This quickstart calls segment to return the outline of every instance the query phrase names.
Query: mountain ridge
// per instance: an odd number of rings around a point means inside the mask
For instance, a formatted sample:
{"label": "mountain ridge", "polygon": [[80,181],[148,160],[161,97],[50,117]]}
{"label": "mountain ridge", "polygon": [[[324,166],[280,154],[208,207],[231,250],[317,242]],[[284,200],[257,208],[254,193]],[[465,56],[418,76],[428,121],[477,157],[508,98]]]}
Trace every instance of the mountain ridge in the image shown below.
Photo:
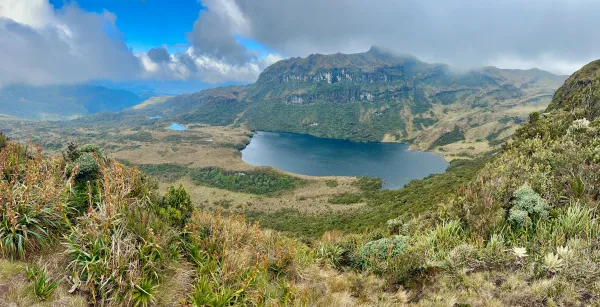
{"label": "mountain ridge", "polygon": [[0,88],[0,103],[3,107],[0,112],[8,115],[37,120],[65,120],[105,111],[118,112],[141,103],[150,94],[146,93],[142,97],[130,91],[119,89],[115,89],[90,84],[34,86],[23,84],[12,84]]}
{"label": "mountain ridge", "polygon": [[209,89],[195,93],[177,96],[163,104],[145,110],[146,114],[169,116],[184,123],[198,122],[215,125],[243,124],[252,130],[288,131],[324,137],[362,141],[392,141],[412,143],[415,149],[440,148],[439,139],[457,128],[467,143],[456,154],[477,154],[470,147],[485,148],[496,146],[515,129],[519,122],[525,121],[530,112],[542,110],[550,103],[553,93],[565,80],[567,76],[559,76],[537,69],[521,70],[484,67],[461,73],[454,72],[447,64],[429,64],[409,55],[395,55],[372,47],[368,52],[352,54],[313,55],[303,58],[298,57],[280,61],[265,69],[254,84]]}

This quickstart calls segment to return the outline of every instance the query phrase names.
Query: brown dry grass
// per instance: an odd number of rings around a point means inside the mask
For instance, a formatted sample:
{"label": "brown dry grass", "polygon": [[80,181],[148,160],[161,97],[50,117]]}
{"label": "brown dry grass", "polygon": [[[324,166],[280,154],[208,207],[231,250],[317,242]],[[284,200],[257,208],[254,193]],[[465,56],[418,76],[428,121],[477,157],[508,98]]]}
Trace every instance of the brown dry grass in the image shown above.
{"label": "brown dry grass", "polygon": [[139,104],[133,107],[132,108],[137,110],[146,108],[147,107],[152,105],[161,104],[169,100],[173,96],[156,96],[150,98]]}
{"label": "brown dry grass", "polygon": [[[27,280],[24,273],[27,264],[23,262],[13,262],[4,259],[0,259],[0,306],[16,306],[20,307],[37,306],[56,306],[83,307],[88,306],[86,298],[80,295],[68,293],[68,284],[65,280],[61,284],[54,292],[47,301],[40,302],[33,294],[32,287],[32,283]],[[54,254],[40,258],[38,262],[43,263],[42,266],[52,261],[53,258],[60,258],[60,254]],[[60,279],[61,275],[57,272],[60,270],[49,263],[48,268],[51,276]]]}
{"label": "brown dry grass", "polygon": [[[241,212],[246,211],[275,212],[284,209],[290,209],[297,210],[302,213],[307,213],[312,214],[338,212],[360,208],[366,204],[360,203],[349,205],[344,204],[338,205],[328,204],[329,197],[346,192],[358,192],[358,189],[351,184],[356,180],[351,177],[320,177],[298,176],[309,180],[306,184],[292,191],[279,195],[256,195],[225,190],[209,187],[196,185],[187,178],[178,181],[174,184],[182,184],[189,192],[197,206],[207,209],[215,209],[220,206],[225,206],[225,209]],[[335,180],[339,183],[337,187],[330,187],[326,185],[326,180]],[[160,183],[160,190],[165,192],[172,183]]]}
{"label": "brown dry grass", "polygon": [[[242,161],[240,152],[231,146],[249,141],[250,130],[242,128],[196,125],[191,126],[185,131],[173,131],[165,128],[164,124],[136,129],[112,128],[104,131],[106,136],[101,139],[86,139],[86,135],[98,133],[97,129],[85,128],[76,128],[76,135],[63,136],[59,129],[49,129],[37,138],[55,141],[85,143],[100,143],[114,158],[137,164],[177,164],[192,168],[217,167],[233,171],[250,171],[257,168]],[[351,184],[356,180],[352,177],[313,177],[279,171],[286,174],[306,180],[305,184],[292,191],[276,195],[255,195],[196,185],[188,177],[175,182],[160,182],[160,189],[165,192],[170,184],[183,184],[190,193],[197,206],[209,209],[214,209],[221,205],[226,205],[226,209],[240,212],[245,211],[273,212],[283,209],[293,209],[304,213],[319,214],[352,210],[362,207],[365,203],[360,203],[348,205],[342,204],[333,205],[328,203],[328,199],[333,195],[345,193],[357,193],[358,189]],[[151,133],[152,141],[137,141],[127,137],[141,133]],[[27,139],[34,136],[35,128],[28,130],[19,130],[19,139]],[[334,179],[339,184],[335,187],[328,187],[326,182]],[[178,142],[168,141],[174,137],[182,137]]]}

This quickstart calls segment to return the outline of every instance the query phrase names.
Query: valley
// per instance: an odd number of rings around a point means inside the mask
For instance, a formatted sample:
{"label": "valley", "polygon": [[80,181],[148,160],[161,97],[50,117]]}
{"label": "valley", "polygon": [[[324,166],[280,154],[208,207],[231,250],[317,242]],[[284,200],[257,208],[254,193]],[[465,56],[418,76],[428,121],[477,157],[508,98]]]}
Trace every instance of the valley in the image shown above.
{"label": "valley", "polygon": [[408,55],[397,55],[373,46],[368,52],[353,54],[310,55],[306,58],[294,58],[280,61],[265,69],[254,84],[216,88],[179,96],[137,110],[149,116],[159,114],[183,123],[201,122],[212,125],[242,125],[252,130],[291,132],[329,138],[362,141],[408,142],[413,149],[437,151],[448,159],[467,158],[498,147],[519,125],[527,120],[529,113],[542,110],[549,104],[554,92],[567,78],[536,69],[526,70],[512,70],[485,67],[457,73],[447,65],[426,63]]}
{"label": "valley", "polygon": [[[70,142],[78,144],[97,144],[118,161],[135,166],[157,179],[159,191],[164,192],[172,185],[183,185],[192,197],[195,207],[214,212],[221,210],[243,214],[253,221],[259,221],[268,227],[302,236],[316,237],[329,230],[357,231],[379,226],[399,214],[407,217],[425,212],[445,195],[470,178],[475,172],[528,117],[529,113],[541,110],[548,104],[553,90],[564,77],[537,70],[520,71],[486,68],[458,74],[441,64],[427,64],[413,57],[393,55],[377,48],[373,48],[367,52],[358,54],[314,55],[304,59],[295,58],[278,62],[264,71],[255,84],[217,88],[174,97],[154,97],[117,113],[97,113],[66,122],[28,121],[13,117],[0,118],[0,130],[20,142],[34,141],[50,152],[60,154]],[[264,128],[275,131],[285,131],[338,139],[341,146],[364,146],[347,141],[407,143],[411,151],[403,153],[419,156],[419,151],[431,151],[452,162],[445,174],[446,163],[410,162],[405,166],[401,155],[390,155],[388,166],[377,165],[388,176],[401,178],[392,188],[400,188],[412,178],[419,179],[433,173],[442,173],[409,183],[406,188],[393,191],[377,191],[381,183],[375,183],[375,188],[360,189],[360,176],[371,174],[374,167],[368,166],[361,171],[359,164],[348,166],[339,174],[353,174],[353,177],[336,176],[322,177],[300,175],[266,167],[256,167],[243,162],[241,150],[248,145],[255,130]],[[432,193],[428,201],[416,204],[418,193]],[[264,188],[252,188],[253,182],[263,182]],[[313,174],[324,175],[323,166]],[[378,148],[386,148],[386,144],[372,144]],[[306,160],[307,167],[318,162]],[[308,174],[305,169],[301,167],[297,172]],[[349,151],[340,148],[339,155]],[[428,163],[427,170],[418,167]]]}

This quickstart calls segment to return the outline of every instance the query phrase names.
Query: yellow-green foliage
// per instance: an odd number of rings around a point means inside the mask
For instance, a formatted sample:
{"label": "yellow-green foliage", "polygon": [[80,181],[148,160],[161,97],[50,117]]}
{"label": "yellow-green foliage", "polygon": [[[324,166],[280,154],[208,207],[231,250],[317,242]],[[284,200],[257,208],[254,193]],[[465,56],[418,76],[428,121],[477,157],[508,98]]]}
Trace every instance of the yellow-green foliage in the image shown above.
{"label": "yellow-green foliage", "polygon": [[[600,231],[597,209],[600,195],[600,120],[596,96],[600,85],[597,75],[598,61],[573,76],[557,94],[550,113],[532,114],[530,121],[504,146],[504,150],[485,166],[471,182],[458,189],[457,193],[442,203],[436,215],[437,221],[433,227],[402,228],[402,234],[407,236],[405,247],[400,254],[387,258],[383,264],[371,265],[366,267],[383,275],[390,282],[400,284],[412,290],[422,306],[439,305],[478,305],[493,306],[516,305],[592,305],[600,303],[600,266],[592,260],[600,256],[600,240],[597,235]],[[593,77],[581,75],[592,69]],[[399,232],[399,227],[394,227],[393,233]],[[426,221],[419,217],[415,223]],[[585,84],[576,80],[589,80]]]}
{"label": "yellow-green foliage", "polygon": [[179,187],[170,186],[167,192],[159,203],[157,208],[155,209],[160,217],[165,219],[175,226],[180,227],[185,226],[191,215],[194,208],[190,196],[181,184]]}
{"label": "yellow-green foliage", "polygon": [[[0,264],[7,259],[21,258],[28,264],[19,266],[31,279],[17,285],[0,271],[0,287],[6,282],[11,283],[7,295],[0,293],[0,304],[11,303],[27,306],[43,301],[50,305],[70,304],[80,306],[84,296],[88,304],[108,306],[151,306],[156,304],[172,306],[285,305],[321,305],[334,306],[391,304],[398,301],[394,294],[383,292],[384,284],[377,277],[352,273],[336,273],[329,267],[335,263],[318,263],[313,250],[301,242],[273,231],[261,230],[258,225],[245,222],[242,217],[216,215],[192,209],[189,194],[182,188],[172,187],[163,198],[155,194],[153,184],[141,172],[104,157],[98,161],[98,173],[87,182],[78,182],[76,172],[67,172],[69,160],[62,157],[44,158],[39,149],[24,147],[10,141],[0,152],[0,198],[2,206],[0,210]],[[327,283],[327,276],[339,276],[343,274],[357,282],[346,284]],[[53,259],[52,270],[40,269],[34,259]],[[164,216],[163,208],[170,208],[180,212]]]}

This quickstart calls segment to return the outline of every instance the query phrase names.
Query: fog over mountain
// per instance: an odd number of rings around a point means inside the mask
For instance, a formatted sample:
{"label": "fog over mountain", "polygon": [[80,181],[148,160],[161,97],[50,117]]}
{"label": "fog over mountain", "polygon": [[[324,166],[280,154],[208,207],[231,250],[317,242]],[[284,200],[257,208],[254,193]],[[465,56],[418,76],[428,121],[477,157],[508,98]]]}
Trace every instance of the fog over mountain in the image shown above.
{"label": "fog over mountain", "polygon": [[[86,1],[67,1],[58,6],[59,1],[35,0],[2,0],[0,8],[0,84],[25,82],[36,85],[86,82],[92,80],[199,80],[206,84],[253,83],[264,68],[281,59],[294,56],[306,56],[313,53],[350,53],[364,51],[374,44],[401,54],[409,53],[429,62],[444,62],[462,70],[485,65],[525,69],[535,67],[559,74],[569,74],[596,57],[600,46],[595,33],[600,24],[596,14],[600,9],[600,2],[588,0],[481,1],[467,0],[394,1],[386,0],[375,3],[357,0],[306,1],[250,0],[203,0],[196,20],[179,30],[187,41],[174,47],[159,41],[148,42],[151,48],[133,50],[129,43],[136,34],[123,32],[118,24],[128,22],[107,8],[100,10],[86,10]],[[161,21],[147,20],[148,26]]]}

